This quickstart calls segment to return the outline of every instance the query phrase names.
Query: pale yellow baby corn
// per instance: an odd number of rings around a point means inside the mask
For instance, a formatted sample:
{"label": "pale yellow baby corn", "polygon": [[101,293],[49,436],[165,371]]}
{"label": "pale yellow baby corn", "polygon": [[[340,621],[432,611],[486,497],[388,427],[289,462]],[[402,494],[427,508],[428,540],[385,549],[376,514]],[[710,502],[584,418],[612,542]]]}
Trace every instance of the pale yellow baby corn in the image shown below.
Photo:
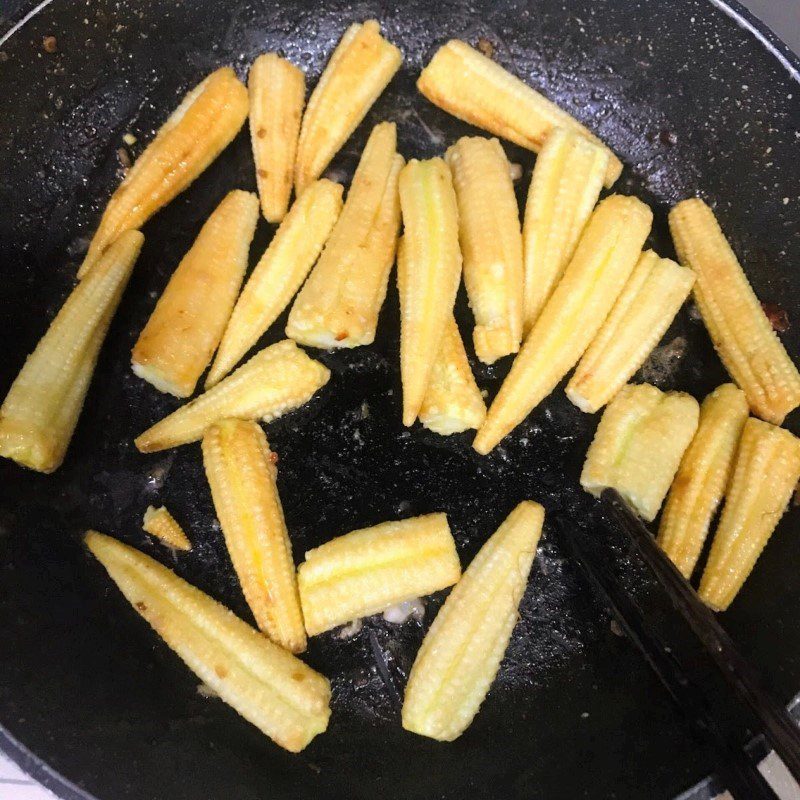
{"label": "pale yellow baby corn", "polygon": [[295,186],[298,193],[321,174],[367,113],[401,65],[402,57],[400,51],[381,36],[379,23],[375,20],[369,20],[361,24],[354,24],[349,27],[335,50],[310,97],[302,122],[295,168]]}
{"label": "pale yellow baby corn", "polygon": [[567,398],[584,412],[594,413],[611,400],[641,366],[661,339],[687,297],[695,281],[695,275],[691,269],[681,266],[669,259],[661,258],[653,251],[646,251],[642,256],[609,315],[580,361],[566,389]]}
{"label": "pale yellow baby corn", "polygon": [[579,122],[562,109],[496,63],[462,41],[452,39],[439,48],[418,79],[417,88],[427,99],[454,116],[538,153],[551,131],[558,127],[573,130],[608,150],[610,156],[605,178],[606,187],[610,187],[620,175],[622,165],[618,158]]}
{"label": "pale yellow baby corn", "polygon": [[479,453],[486,454],[542,401],[580,358],[603,323],[633,270],[650,229],[653,212],[637,198],[614,195],[599,204],[589,221],[567,270],[519,352],[472,445]]}
{"label": "pale yellow baby corn", "polygon": [[699,596],[712,608],[721,612],[728,607],[742,587],[785,511],[800,478],[800,440],[789,431],[750,417],[744,425],[724,506],[699,589]]}
{"label": "pale yellow baby corn", "polygon": [[225,702],[279,745],[292,752],[299,752],[318,734],[326,730],[330,714],[330,685],[327,679],[237,617],[229,610],[146,555],[108,536],[90,530],[85,537],[86,545],[103,565],[128,601],[190,669]]}
{"label": "pale yellow baby corn", "polygon": [[298,591],[291,545],[276,484],[277,468],[266,438],[257,422],[229,419],[211,426],[204,435],[202,446],[204,465],[215,508],[234,568],[239,578],[243,593],[258,625],[274,642],[295,653],[305,650],[306,638]]}
{"label": "pale yellow baby corn", "polygon": [[298,568],[298,582],[306,629],[309,635],[314,635],[359,618],[381,612],[391,605],[443,589],[455,583],[460,577],[460,564],[445,514],[436,513],[405,520],[387,522],[338,537],[306,553],[306,561]]}
{"label": "pale yellow baby corn", "polygon": [[211,425],[226,418],[271,420],[303,405],[329,380],[330,372],[324,365],[312,359],[289,340],[284,340],[262,350],[224,380],[192,401],[178,409],[137,437],[134,444],[142,452],[153,452],[199,440]]}
{"label": "pale yellow baby corn", "polygon": [[698,429],[682,460],[663,510],[657,541],[685,578],[690,578],[701,553],[713,517],[729,482],[742,429],[748,416],[749,410],[744,393],[733,384],[724,384],[707,396],[701,405]]}
{"label": "pale yellow baby corn", "polygon": [[137,230],[122,234],[106,252],[89,276],[75,287],[15,379],[0,409],[0,455],[34,470],[50,473],[61,465],[74,432],[104,339],[145,238]]}
{"label": "pale yellow baby corn", "polygon": [[451,170],[458,203],[460,248],[462,252],[464,281],[475,320],[473,339],[476,355],[483,362],[489,364],[504,356],[518,352],[522,336],[522,296],[523,290],[522,241],[518,208],[507,158],[499,140],[480,137],[463,137],[447,151],[446,160]]}
{"label": "pale yellow baby corn", "polygon": [[424,639],[410,674],[402,710],[402,725],[407,730],[442,741],[452,741],[463,733],[476,715],[497,673],[518,617],[518,606],[523,595],[543,525],[544,511],[538,503],[524,501],[518,505],[481,549],[451,592]]}
{"label": "pale yellow baby corn", "polygon": [[157,538],[169,547],[184,551],[191,551],[191,543],[181,527],[166,507],[158,507],[148,506],[145,512],[142,526],[145,532]]}
{"label": "pale yellow baby corn", "polygon": [[187,188],[217,157],[238,132],[247,117],[248,109],[247,90],[229,66],[215,71],[186,95],[178,107],[164,123],[155,138],[138,158],[108,202],[87,254],[78,272],[78,277],[83,277],[122,232],[137,229],[162,207]]}
{"label": "pale yellow baby corn", "polygon": [[712,210],[700,198],[680,202],[669,214],[670,227],[679,259],[697,273],[694,296],[715,347],[730,375],[745,393],[751,408],[756,415],[775,424],[782,423],[786,415],[800,405],[800,374],[774,331],[733,251],[720,228]]}

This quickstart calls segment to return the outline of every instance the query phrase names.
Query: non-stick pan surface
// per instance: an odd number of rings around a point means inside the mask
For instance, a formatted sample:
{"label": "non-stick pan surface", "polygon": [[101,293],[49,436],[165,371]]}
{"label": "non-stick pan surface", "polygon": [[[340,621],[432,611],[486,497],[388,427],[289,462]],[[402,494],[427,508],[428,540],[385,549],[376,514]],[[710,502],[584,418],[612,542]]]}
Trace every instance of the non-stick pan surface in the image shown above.
{"label": "non-stick pan surface", "polygon": [[[329,730],[299,756],[285,754],[219,701],[198,695],[197,680],[139,619],[80,545],[80,533],[91,525],[140,546],[250,620],[214,518],[197,444],[145,457],[131,445],[135,435],[178,405],[130,373],[129,351],[171,273],[204,219],[229,189],[255,187],[246,128],[201,179],[143,228],[147,242],[109,336],[67,462],[54,476],[41,476],[0,462],[0,711],[6,749],[64,797],[109,800],[178,800],[518,798],[669,798],[709,772],[709,755],[689,739],[658,684],[627,640],[615,635],[584,579],[564,557],[555,526],[548,525],[507,659],[473,727],[453,744],[439,744],[402,731],[398,696],[423,633],[442,598],[429,601],[425,622],[398,627],[373,618],[349,641],[327,634],[311,640],[307,660],[332,678],[334,715]],[[430,157],[470,129],[429,104],[414,89],[414,79],[437,45],[450,37],[490,40],[497,60],[559,102],[603,137],[628,165],[616,191],[635,193],[653,205],[657,216],[650,244],[670,256],[665,213],[672,202],[698,193],[713,202],[762,299],[785,308],[793,325],[782,337],[793,356],[800,356],[800,238],[798,232],[798,87],[793,56],[759,36],[723,4],[697,0],[527,0],[313,2],[136,0],[77,3],[56,0],[1,46],[0,77],[0,392],[4,392],[74,281],[76,262],[119,175],[123,133],[134,133],[136,156],[184,91],[216,66],[232,63],[242,77],[259,52],[278,49],[306,70],[312,85],[348,23],[374,16],[404,52],[404,66],[331,168],[348,179],[370,127],[381,119],[396,120],[403,154]],[[268,426],[269,440],[280,455],[279,484],[296,554],[353,528],[433,510],[448,512],[464,564],[515,503],[527,496],[588,526],[593,503],[576,490],[580,462],[597,420],[576,410],[558,390],[487,459],[476,456],[466,435],[446,438],[400,425],[397,301],[391,289],[375,347],[318,355],[334,375],[311,405]],[[800,533],[797,512],[785,519],[724,623],[784,702],[800,688]],[[639,378],[702,396],[726,378],[700,322],[685,309]],[[143,509],[152,502],[166,502],[197,543],[192,553],[173,559],[139,530]],[[506,367],[475,364],[480,384],[494,394]],[[528,185],[534,155],[507,144],[509,156],[525,167],[519,197]],[[273,231],[262,222],[252,252],[257,258]],[[57,36],[57,53],[42,50],[44,35]],[[462,295],[457,311],[464,330],[470,318]],[[281,339],[282,318],[264,340]],[[647,581],[633,588],[646,600]]]}

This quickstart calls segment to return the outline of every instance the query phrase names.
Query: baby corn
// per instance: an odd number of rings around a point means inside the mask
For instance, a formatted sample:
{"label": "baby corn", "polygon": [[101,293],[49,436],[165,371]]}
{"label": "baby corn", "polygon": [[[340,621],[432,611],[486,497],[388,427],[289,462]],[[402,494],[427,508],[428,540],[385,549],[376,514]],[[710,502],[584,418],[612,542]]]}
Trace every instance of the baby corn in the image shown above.
{"label": "baby corn", "polygon": [[504,356],[518,351],[522,336],[522,293],[523,289],[522,244],[518,208],[506,155],[498,140],[479,137],[463,137],[447,151],[446,160],[452,172],[459,213],[459,238],[463,259],[464,280],[476,324],[472,335],[476,354],[482,362],[489,364]]}
{"label": "baby corn", "polygon": [[733,384],[724,384],[709,395],[701,405],[698,429],[682,460],[663,511],[657,542],[686,579],[690,578],[704,545],[711,521],[730,479],[739,438],[749,412],[744,393]]}
{"label": "baby corn", "polygon": [[788,505],[800,477],[800,440],[788,431],[751,417],[745,422],[725,503],[699,589],[699,595],[713,610],[722,611],[729,606],[745,582]]}
{"label": "baby corn", "polygon": [[332,540],[306,553],[306,561],[298,568],[298,582],[306,629],[309,635],[314,635],[358,618],[378,613],[391,605],[447,588],[460,578],[460,564],[445,513],[434,513],[410,519],[383,523],[370,528],[358,530]]}
{"label": "baby corn", "polygon": [[451,315],[460,279],[462,259],[458,241],[458,218],[457,203],[449,169],[441,157],[426,161],[411,160],[401,172],[399,187],[404,229],[403,245],[404,255],[398,265],[398,284],[400,300],[401,328],[400,352],[403,393],[403,425],[411,426],[419,413],[428,386],[433,365],[438,355],[443,334]]}
{"label": "baby corn", "polygon": [[227,324],[247,267],[250,244],[254,234],[258,217],[258,200],[253,193],[235,190],[227,195],[205,223],[193,245],[175,271],[133,349],[132,366],[134,373],[161,391],[183,398],[193,394],[198,379],[209,363]]}
{"label": "baby corn", "polygon": [[579,363],[566,389],[567,398],[584,412],[594,413],[611,400],[641,366],[662,337],[690,292],[696,278],[693,271],[668,259],[660,258],[654,251],[646,251],[642,256],[609,315]]}
{"label": "baby corn", "polygon": [[585,490],[598,496],[606,488],[616,489],[644,520],[650,522],[655,518],[675,476],[684,453],[698,427],[699,407],[695,398],[680,392],[663,392],[650,384],[625,386],[605,410],[587,454],[580,481]]}
{"label": "baby corn", "polygon": [[122,232],[137,229],[161,208],[183,191],[208,167],[235,136],[246,119],[248,108],[247,91],[229,66],[215,71],[185,96],[182,102],[162,126],[156,137],[139,157],[109,201],[77,277],[83,277]]}
{"label": "baby corn", "polygon": [[580,236],[598,199],[609,162],[609,152],[572,130],[557,127],[548,135],[536,161],[526,203],[523,227],[524,275],[523,316],[523,331],[526,335],[533,326],[572,258]]}
{"label": "baby corn", "polygon": [[143,521],[143,529],[149,534],[156,537],[169,547],[185,551],[191,550],[191,544],[184,531],[171,514],[165,507],[156,508],[150,505],[146,510]]}
{"label": "baby corn", "polygon": [[211,426],[205,434],[202,445],[204,465],[214,504],[232,562],[240,581],[243,592],[259,627],[276,643],[295,653],[305,651],[306,637],[301,610],[291,546],[276,483],[277,470],[264,433],[256,422],[229,419]]}
{"label": "baby corn", "polygon": [[249,120],[253,154],[256,168],[257,183],[263,215],[269,222],[276,223],[283,219],[287,211],[292,188],[295,159],[305,96],[305,76],[301,70],[275,53],[260,55],[253,63],[248,76]]}
{"label": "baby corn", "polygon": [[311,359],[290,340],[285,340],[263,349],[223,381],[154,425],[135,440],[136,447],[142,452],[153,452],[199,440],[211,425],[226,418],[247,419],[261,419],[267,422],[303,405],[329,380],[330,372],[325,366]]}
{"label": "baby corn", "polygon": [[295,186],[298,193],[321,174],[367,113],[399,68],[402,61],[401,53],[396,47],[381,37],[379,23],[373,19],[360,24],[351,25],[346,31],[312,93],[302,121],[295,168]]}
{"label": "baby corn", "polygon": [[0,455],[31,469],[47,473],[54,472],[62,463],[78,420],[102,344],[143,243],[143,237],[139,232],[132,231],[123,235],[110,247],[89,276],[75,287],[15,379],[0,409]]}
{"label": "baby corn", "polygon": [[524,343],[490,409],[473,445],[479,453],[486,454],[545,398],[581,356],[601,326],[633,270],[650,229],[653,212],[636,198],[613,195],[599,204],[589,221],[567,270]]}
{"label": "baby corn", "polygon": [[579,122],[562,109],[463,41],[450,40],[438,50],[417,81],[418,90],[431,102],[458,118],[538,153],[552,130],[557,127],[573,130],[609,151],[609,160],[604,183],[609,188],[619,176],[623,166],[617,157]]}
{"label": "baby corn", "polygon": [[279,745],[292,752],[300,752],[316,735],[326,730],[330,714],[330,683],[288,651],[270,641],[223,606],[148,556],[108,536],[90,530],[85,539],[87,546],[103,565],[128,601],[190,669],[225,702]]}
{"label": "baby corn", "polygon": [[293,204],[249,278],[234,308],[205,384],[209,388],[219,382],[232,369],[267,330],[286,307],[305,279],[317,258],[337,219],[342,207],[342,185],[323,179],[312,183]]}
{"label": "baby corn", "polygon": [[779,425],[788,413],[800,404],[800,374],[773,329],[712,211],[701,199],[691,199],[680,203],[671,210],[669,218],[671,231],[680,260],[697,273],[694,295],[715,347],[729,373],[746,394],[750,407],[757,416]]}
{"label": "baby corn", "polygon": [[320,348],[353,347],[373,343],[380,309],[385,298],[389,274],[394,258],[400,219],[398,180],[404,161],[396,152],[396,127],[394,123],[381,123],[374,128],[361,157],[343,209],[318,262],[296,299],[287,322],[286,335],[301,343]]}
{"label": "baby corn", "polygon": [[471,723],[497,674],[518,616],[518,606],[524,592],[543,524],[544,512],[539,504],[525,500],[518,505],[481,549],[450,594],[425,637],[410,674],[402,710],[402,725],[407,730],[442,741],[451,741],[461,735]]}

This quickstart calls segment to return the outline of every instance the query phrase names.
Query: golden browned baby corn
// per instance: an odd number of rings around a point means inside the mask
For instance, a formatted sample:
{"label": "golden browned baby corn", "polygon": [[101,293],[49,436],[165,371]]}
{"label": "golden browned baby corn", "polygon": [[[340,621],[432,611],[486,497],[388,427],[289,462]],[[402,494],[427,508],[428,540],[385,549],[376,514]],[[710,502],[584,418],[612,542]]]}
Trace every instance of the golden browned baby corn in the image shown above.
{"label": "golden browned baby corn", "polygon": [[642,365],[664,334],[688,295],[695,281],[695,275],[691,269],[681,266],[669,259],[661,258],[653,251],[645,251],[609,315],[580,361],[566,389],[567,398],[584,412],[594,413],[612,399]]}
{"label": "golden browned baby corn", "polygon": [[339,184],[323,179],[311,184],[294,203],[249,277],[234,308],[205,384],[209,388],[219,382],[241,359],[265,332],[286,307],[305,279],[321,251],[341,211],[343,187]]}
{"label": "golden browned baby corn", "polygon": [[608,150],[593,143],[577,132],[557,127],[548,135],[536,161],[526,203],[523,227],[524,274],[523,315],[523,333],[527,334],[533,326],[572,258],[580,236],[599,197],[609,160]]}
{"label": "golden browned baby corn", "polygon": [[276,223],[281,221],[287,212],[293,183],[294,167],[305,95],[305,75],[300,69],[275,53],[261,54],[253,63],[248,75],[249,123],[258,189],[263,215],[269,222]]}
{"label": "golden browned baby corn", "polygon": [[303,117],[295,168],[295,186],[298,193],[321,174],[364,117],[399,68],[402,61],[401,52],[381,36],[379,23],[375,20],[369,20],[361,24],[353,24],[346,31],[312,93]]}
{"label": "golden browned baby corn", "polygon": [[452,39],[439,48],[432,59],[422,72],[417,82],[418,89],[427,99],[454,116],[538,153],[551,131],[557,127],[574,130],[608,150],[610,156],[605,178],[606,187],[610,187],[620,175],[622,165],[618,158],[579,122],[562,109],[493,61],[462,41]]}
{"label": "golden browned baby corn", "polygon": [[470,305],[476,318],[473,339],[476,355],[482,362],[490,364],[504,356],[518,351],[522,336],[522,294],[523,290],[522,243],[518,208],[507,158],[499,140],[480,137],[463,137],[447,151],[446,160],[451,170],[458,203],[460,245],[463,257],[463,274]]}
{"label": "golden browned baby corn", "polygon": [[650,229],[653,212],[637,198],[614,195],[599,203],[589,221],[567,270],[524,343],[490,408],[472,446],[480,453],[486,454],[545,398],[581,356],[601,326],[633,270]]}
{"label": "golden browned baby corn", "polygon": [[452,311],[460,279],[462,260],[458,240],[458,218],[457,203],[449,169],[441,157],[425,161],[411,160],[401,172],[399,187],[404,228],[402,264],[398,263],[398,284],[400,300],[401,330],[400,353],[403,394],[403,425],[411,426],[419,413],[430,379],[431,370],[439,352],[441,340]]}
{"label": "golden browned baby corn", "polygon": [[751,417],[744,425],[724,506],[699,589],[699,596],[712,608],[721,612],[728,607],[742,587],[787,507],[800,477],[800,440],[788,431]]}
{"label": "golden browned baby corn", "polygon": [[121,236],[105,253],[90,276],[75,287],[15,379],[0,409],[0,456],[12,459],[22,465],[41,472],[52,473],[62,463],[80,414],[102,344],[143,243],[143,237],[139,232],[131,231]]}
{"label": "golden browned baby corn", "polygon": [[225,702],[279,745],[292,752],[299,752],[318,734],[326,730],[330,713],[330,684],[326,678],[313,670],[293,655],[258,632],[220,604],[148,556],[108,536],[90,530],[85,540],[88,547],[103,565],[128,601],[190,669]]}
{"label": "golden browned baby corn", "polygon": [[720,228],[712,210],[700,198],[680,202],[669,214],[670,228],[679,258],[697,273],[694,295],[717,352],[731,376],[744,391],[753,412],[769,422],[780,424],[788,413],[800,405],[800,374],[774,331],[733,251]]}
{"label": "golden browned baby corn", "polygon": [[375,614],[394,604],[443,589],[455,583],[460,578],[460,564],[445,513],[436,513],[405,520],[388,522],[340,536],[306,553],[306,561],[298,568],[298,581],[306,629],[309,635],[314,635],[358,618]]}
{"label": "golden browned baby corn", "polygon": [[150,506],[146,510],[143,521],[143,529],[149,534],[156,537],[169,547],[185,551],[191,550],[191,543],[181,527],[165,506],[157,508]]}
{"label": "golden browned baby corn", "polygon": [[226,418],[271,420],[303,405],[329,380],[330,372],[324,365],[310,358],[291,340],[284,340],[262,350],[224,380],[205,393],[177,410],[147,430],[134,441],[140,452],[153,452],[199,440],[211,425]]}
{"label": "golden browned baby corn", "polygon": [[156,137],[139,157],[109,201],[78,274],[79,279],[99,260],[113,241],[124,231],[137,229],[162,207],[184,190],[208,167],[235,136],[246,119],[248,108],[247,90],[229,66],[215,71],[186,95],[178,107],[163,124]]}
{"label": "golden browned baby corn", "polygon": [[580,481],[585,490],[598,496],[606,488],[616,489],[642,518],[649,522],[655,518],[679,467],[682,457],[698,427],[699,407],[695,398],[680,392],[664,392],[648,384],[625,386],[606,408],[586,457]]}
{"label": "golden browned baby corn", "polygon": [[706,397],[701,406],[698,430],[684,455],[663,511],[657,542],[686,579],[690,578],[702,550],[712,519],[728,485],[741,432],[749,413],[744,393],[733,384],[723,384]]}
{"label": "golden browned baby corn", "polygon": [[518,607],[524,592],[543,524],[544,511],[538,503],[524,501],[518,505],[481,549],[450,594],[426,635],[409,676],[402,711],[402,724],[405,729],[442,741],[452,741],[463,733],[476,715],[498,671],[518,616]]}

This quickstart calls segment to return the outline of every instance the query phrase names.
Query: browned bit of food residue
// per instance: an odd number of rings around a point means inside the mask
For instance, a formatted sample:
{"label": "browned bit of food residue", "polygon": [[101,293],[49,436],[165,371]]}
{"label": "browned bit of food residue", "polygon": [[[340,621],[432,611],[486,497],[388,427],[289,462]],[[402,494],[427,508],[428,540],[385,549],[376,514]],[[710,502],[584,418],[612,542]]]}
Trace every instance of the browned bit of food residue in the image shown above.
{"label": "browned bit of food residue", "polygon": [[272,464],[277,464],[279,460],[279,456],[276,452],[272,451],[270,454],[269,459]]}
{"label": "browned bit of food residue", "polygon": [[135,604],[136,609],[141,612],[143,613],[147,611],[148,607],[147,607],[146,603],[145,603],[141,601],[137,601]]}
{"label": "browned bit of food residue", "polygon": [[117,150],[118,159],[123,168],[128,169],[132,163],[128,152],[123,146]]}
{"label": "browned bit of food residue", "polygon": [[787,311],[777,304],[765,302],[762,302],[761,305],[774,331],[781,333],[787,331],[790,327],[790,323]]}
{"label": "browned bit of food residue", "polygon": [[228,673],[228,669],[223,665],[214,665],[214,670],[217,676],[221,679],[227,678]]}
{"label": "browned bit of food residue", "polygon": [[43,37],[42,43],[42,47],[44,51],[51,54],[57,52],[58,48],[58,42],[56,37],[52,35],[48,35]]}
{"label": "browned bit of food residue", "polygon": [[485,37],[480,37],[477,42],[477,49],[484,55],[489,58],[493,57],[495,51],[495,47],[491,41]]}

